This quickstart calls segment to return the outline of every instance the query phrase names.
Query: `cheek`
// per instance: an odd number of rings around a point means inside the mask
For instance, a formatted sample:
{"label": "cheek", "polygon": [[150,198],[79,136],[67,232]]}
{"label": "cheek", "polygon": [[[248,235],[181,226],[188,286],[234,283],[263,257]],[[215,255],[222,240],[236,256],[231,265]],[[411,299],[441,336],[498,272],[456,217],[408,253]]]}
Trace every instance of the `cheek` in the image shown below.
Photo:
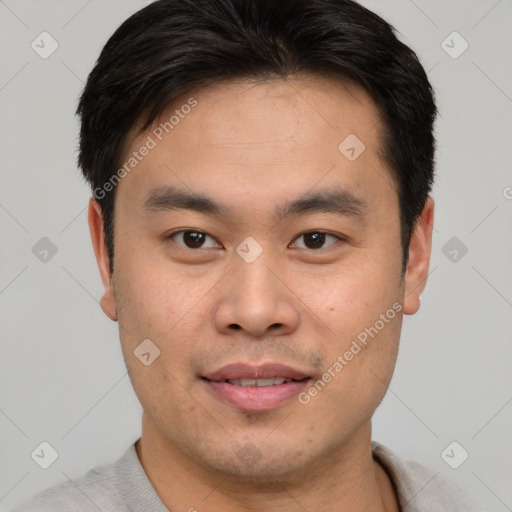
{"label": "cheek", "polygon": [[172,426],[180,431],[184,422],[183,418],[189,415],[201,413],[197,403],[187,391],[180,375],[174,376],[177,372],[165,367],[165,361],[160,356],[150,367],[138,365],[138,361],[133,362],[133,366],[130,370],[130,377],[133,388],[146,414],[151,418],[154,423],[164,429]]}
{"label": "cheek", "polygon": [[342,397],[349,402],[353,400],[370,405],[369,410],[380,401],[391,378],[396,360],[402,319],[401,290],[399,278],[399,267],[394,260],[382,258],[368,258],[365,265],[361,260],[338,273],[332,273],[338,277],[323,284],[322,293],[309,296],[316,301],[311,307],[329,328],[329,338],[323,344],[326,362],[326,371],[331,367],[333,385],[329,385],[333,401]]}
{"label": "cheek", "polygon": [[170,330],[197,304],[201,291],[198,286],[199,282],[192,282],[181,276],[179,272],[170,272],[168,267],[163,267],[152,263],[149,258],[137,258],[135,255],[132,261],[119,261],[118,270],[119,279],[115,280],[116,294],[120,322],[131,332],[150,337],[162,337]]}
{"label": "cheek", "polygon": [[[398,348],[402,315],[389,305],[383,309],[375,308],[377,314],[373,315],[367,311],[351,316],[348,306],[339,316],[346,315],[334,325],[335,338],[323,344],[325,356],[325,366],[321,375],[314,386],[318,391],[302,398],[312,401],[308,406],[312,416],[323,417],[326,429],[338,429],[348,431],[370,419],[386,392],[394,370]],[[379,318],[382,311],[387,322]],[[327,409],[329,414],[324,414]]]}
{"label": "cheek", "polygon": [[[120,329],[121,345],[126,364],[133,376],[134,386],[138,395],[144,390],[173,389],[173,394],[179,393],[181,389],[175,379],[179,377],[183,381],[184,368],[189,367],[189,354],[196,349],[202,338],[199,331],[205,323],[200,321],[208,314],[204,309],[204,303],[200,300],[212,285],[209,278],[191,280],[177,272],[170,274],[169,269],[150,263],[148,259],[142,264],[136,265],[137,257],[118,264],[118,274],[115,280],[116,296]],[[158,355],[150,365],[146,366],[136,357],[142,342],[147,339],[152,340],[148,347]]]}
{"label": "cheek", "polygon": [[300,277],[305,286],[300,286],[300,296],[305,304],[337,335],[342,339],[355,335],[361,330],[371,325],[400,298],[400,286],[398,270],[385,268],[382,264],[380,266],[360,265],[348,265],[339,271],[332,271],[330,279],[321,282],[307,283]]}

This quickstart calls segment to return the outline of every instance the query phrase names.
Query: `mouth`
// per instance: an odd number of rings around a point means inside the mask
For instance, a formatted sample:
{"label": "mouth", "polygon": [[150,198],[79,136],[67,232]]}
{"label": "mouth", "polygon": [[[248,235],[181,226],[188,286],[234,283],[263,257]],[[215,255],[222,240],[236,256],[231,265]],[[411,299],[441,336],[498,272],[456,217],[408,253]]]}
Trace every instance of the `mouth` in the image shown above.
{"label": "mouth", "polygon": [[227,365],[214,372],[201,376],[201,379],[214,397],[222,402],[242,411],[256,412],[273,410],[283,405],[302,391],[312,378],[300,371],[284,365],[272,363],[258,366],[252,366],[244,364],[235,364]]}
{"label": "mouth", "polygon": [[274,378],[260,379],[229,379],[219,382],[224,382],[228,383],[232,385],[244,387],[268,387],[285,384],[291,382],[300,382],[293,379],[288,379],[281,377],[272,377]]}

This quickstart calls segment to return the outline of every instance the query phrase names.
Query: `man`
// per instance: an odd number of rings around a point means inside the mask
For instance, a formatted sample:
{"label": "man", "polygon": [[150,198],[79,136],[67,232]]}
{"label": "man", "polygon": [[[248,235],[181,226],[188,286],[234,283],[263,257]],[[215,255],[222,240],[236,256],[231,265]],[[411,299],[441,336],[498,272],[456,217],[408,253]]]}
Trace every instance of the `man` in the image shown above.
{"label": "man", "polygon": [[122,350],[133,386],[144,410],[141,436],[117,462],[90,471],[80,479],[43,491],[18,511],[271,511],[474,511],[460,490],[420,464],[404,461],[371,438],[371,417],[385,394],[394,370],[403,314],[416,314],[428,274],[434,206],[430,193],[434,171],[433,125],[436,113],[432,89],[413,51],[399,41],[386,21],[351,0],[159,0],[129,18],[108,41],[88,79],[77,110],[81,120],[79,164],[94,193],[89,206],[89,227],[105,292],[100,302],[105,315],[119,323]]}

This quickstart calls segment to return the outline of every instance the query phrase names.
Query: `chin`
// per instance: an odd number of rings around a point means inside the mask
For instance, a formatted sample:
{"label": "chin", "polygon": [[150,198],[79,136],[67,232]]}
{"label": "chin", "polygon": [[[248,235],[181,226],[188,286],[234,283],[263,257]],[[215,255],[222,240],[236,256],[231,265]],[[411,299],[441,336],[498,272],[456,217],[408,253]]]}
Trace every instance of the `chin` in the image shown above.
{"label": "chin", "polygon": [[251,467],[237,461],[211,461],[210,467],[218,473],[228,477],[229,481],[238,485],[245,485],[250,486],[252,490],[256,488],[267,489],[271,488],[282,489],[283,484],[295,480],[300,479],[303,472],[305,473],[306,464],[299,465],[295,459],[290,466],[290,458],[285,461],[281,460],[279,465],[272,463],[258,463]]}
{"label": "chin", "polygon": [[[231,445],[219,450],[214,450],[210,447],[207,453],[203,452],[197,455],[200,464],[208,467],[215,472],[224,475],[232,482],[249,485],[253,488],[259,486],[267,489],[274,486],[278,483],[280,489],[286,481],[300,480],[302,474],[310,474],[314,461],[317,457],[306,453],[301,447],[295,448],[281,444],[274,446],[268,443],[264,447],[260,442],[257,449],[256,443],[248,442],[244,444],[229,443]],[[322,458],[319,453],[318,458]]]}

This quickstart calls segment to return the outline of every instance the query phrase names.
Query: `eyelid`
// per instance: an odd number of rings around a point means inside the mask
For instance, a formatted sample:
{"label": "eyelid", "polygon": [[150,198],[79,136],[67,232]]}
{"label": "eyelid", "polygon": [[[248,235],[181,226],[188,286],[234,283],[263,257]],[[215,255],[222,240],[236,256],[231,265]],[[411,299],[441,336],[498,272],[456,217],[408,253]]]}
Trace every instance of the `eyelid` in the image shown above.
{"label": "eyelid", "polygon": [[[312,229],[314,230],[309,230],[301,233],[295,237],[291,244],[293,244],[297,240],[305,235],[313,233],[318,233],[333,237],[338,239],[338,241],[347,241],[343,236],[326,231],[319,229]],[[318,249],[298,248],[302,250],[307,250],[313,252],[318,252],[322,250],[325,250],[336,244],[338,242],[335,242],[325,247]]]}
{"label": "eyelid", "polygon": [[[305,235],[313,233],[318,233],[337,238],[338,241],[346,241],[346,238],[341,235],[336,234],[326,231],[319,229],[315,229],[302,232],[295,236],[290,245],[293,245],[297,240]],[[190,228],[177,230],[165,236],[166,239],[174,239],[175,236],[186,232],[191,232],[203,234],[215,241],[218,245],[223,246],[213,236],[204,231],[198,229]],[[335,242],[324,248],[317,249],[301,248],[298,249],[316,252],[323,250],[321,249],[326,249],[337,243]],[[191,250],[192,251],[198,251],[202,249],[212,249],[207,247],[200,247],[195,249],[184,246],[185,245],[177,244],[182,248]]]}
{"label": "eyelid", "polygon": [[[172,232],[165,236],[165,239],[173,240],[177,235],[188,232],[192,232],[196,233],[203,234],[212,239],[216,244],[221,245],[213,236],[204,231],[198,229],[190,228],[185,228],[187,229],[182,229]],[[184,246],[186,245],[176,244],[180,247],[184,249],[188,249],[192,251],[197,251],[207,249],[211,249],[211,247],[200,247],[196,249],[191,248]]]}

